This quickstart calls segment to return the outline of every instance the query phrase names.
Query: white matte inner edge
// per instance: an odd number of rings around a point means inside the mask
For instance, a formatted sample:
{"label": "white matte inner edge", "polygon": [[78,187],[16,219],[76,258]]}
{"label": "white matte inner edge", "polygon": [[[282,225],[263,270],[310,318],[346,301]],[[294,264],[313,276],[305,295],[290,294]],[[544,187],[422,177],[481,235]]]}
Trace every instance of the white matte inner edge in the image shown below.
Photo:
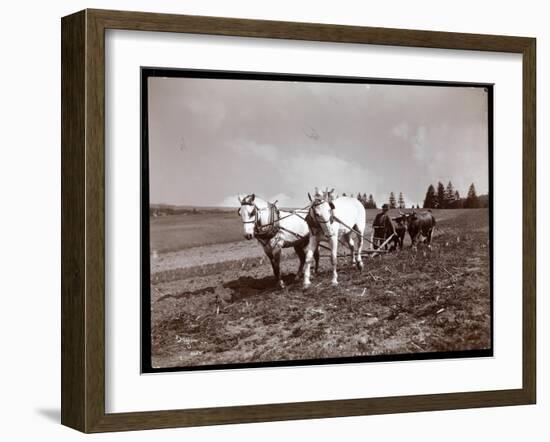
{"label": "white matte inner edge", "polygon": [[[179,34],[109,30],[106,34],[106,387],[106,412],[123,412],[357,398],[521,388],[522,318],[522,80],[521,55],[467,51],[424,49]],[[435,360],[422,361],[186,372],[140,375],[140,66],[336,75],[384,78],[479,82],[494,83],[494,344],[495,356],[491,358]]]}

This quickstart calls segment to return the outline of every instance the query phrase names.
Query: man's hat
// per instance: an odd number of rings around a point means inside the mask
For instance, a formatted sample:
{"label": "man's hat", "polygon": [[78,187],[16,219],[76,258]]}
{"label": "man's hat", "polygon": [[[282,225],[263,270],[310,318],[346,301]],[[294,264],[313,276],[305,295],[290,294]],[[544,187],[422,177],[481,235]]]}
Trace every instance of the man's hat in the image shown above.
{"label": "man's hat", "polygon": [[389,208],[388,204],[383,204],[382,207],[382,209],[389,209]]}

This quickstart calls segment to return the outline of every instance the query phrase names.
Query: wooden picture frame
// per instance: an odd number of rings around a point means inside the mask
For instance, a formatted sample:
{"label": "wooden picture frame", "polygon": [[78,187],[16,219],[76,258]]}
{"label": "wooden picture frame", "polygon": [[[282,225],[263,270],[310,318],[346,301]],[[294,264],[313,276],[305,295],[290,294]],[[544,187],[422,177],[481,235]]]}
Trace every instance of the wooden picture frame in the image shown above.
{"label": "wooden picture frame", "polygon": [[[536,238],[536,42],[533,38],[301,23],[98,10],[85,10],[62,18],[62,404],[61,419],[63,424],[84,432],[97,432],[333,417],[528,404],[536,403]],[[153,31],[330,42],[514,53],[522,55],[523,77],[523,324],[522,387],[518,389],[306,402],[123,413],[105,413],[105,101],[105,29]]]}

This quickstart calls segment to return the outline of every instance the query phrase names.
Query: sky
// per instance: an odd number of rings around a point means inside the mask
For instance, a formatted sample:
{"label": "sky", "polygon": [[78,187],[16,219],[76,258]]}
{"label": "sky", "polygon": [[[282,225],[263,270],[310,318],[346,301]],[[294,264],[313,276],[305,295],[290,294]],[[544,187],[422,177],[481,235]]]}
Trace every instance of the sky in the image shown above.
{"label": "sky", "polygon": [[397,195],[402,192],[408,205],[422,204],[428,185],[451,182],[464,198],[472,181],[479,195],[488,192],[488,111],[487,92],[482,88],[448,86],[392,85],[253,80],[149,77],[149,126],[150,202],[181,205],[238,207],[237,196],[253,193],[271,201],[278,200],[281,207],[302,207],[308,203],[307,193],[317,188],[335,188],[339,194],[371,193],[379,205],[387,201],[391,190]]}

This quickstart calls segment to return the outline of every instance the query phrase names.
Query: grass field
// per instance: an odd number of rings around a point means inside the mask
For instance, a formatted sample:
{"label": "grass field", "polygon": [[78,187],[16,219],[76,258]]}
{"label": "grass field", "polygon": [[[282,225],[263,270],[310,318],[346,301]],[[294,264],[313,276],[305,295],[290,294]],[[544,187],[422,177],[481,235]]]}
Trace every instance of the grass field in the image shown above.
{"label": "grass field", "polygon": [[[312,289],[304,291],[300,282],[292,281],[299,262],[292,253],[286,253],[282,266],[288,288],[280,291],[275,287],[270,266],[257,242],[242,240],[242,226],[236,213],[211,211],[207,213],[175,215],[151,219],[152,250],[157,250],[159,256],[152,260],[152,351],[153,367],[166,367],[308,359],[481,349],[489,349],[491,340],[490,276],[488,213],[487,209],[434,211],[437,222],[432,251],[420,246],[417,253],[408,248],[408,235],[402,252],[367,260],[362,273],[351,267],[347,259],[339,261],[339,288],[331,288],[329,259],[322,257],[320,273],[312,281]],[[371,223],[376,211],[367,211],[367,224]]]}
{"label": "grass field", "polygon": [[[223,244],[243,240],[243,229],[241,221],[235,210],[231,211],[224,209],[210,209],[194,213],[190,212],[182,214],[154,218],[150,220],[151,248],[159,253],[172,252],[199,246],[214,244]],[[450,211],[442,210],[432,210],[438,220],[444,220],[468,211],[468,209]],[[367,231],[370,232],[370,226],[378,210],[367,210]],[[398,216],[398,211],[391,211],[392,216]]]}
{"label": "grass field", "polygon": [[153,218],[150,223],[151,241],[151,249],[161,253],[180,250],[198,246],[226,243],[243,239],[243,231],[239,216],[234,212],[210,210],[206,212],[189,213]]}

